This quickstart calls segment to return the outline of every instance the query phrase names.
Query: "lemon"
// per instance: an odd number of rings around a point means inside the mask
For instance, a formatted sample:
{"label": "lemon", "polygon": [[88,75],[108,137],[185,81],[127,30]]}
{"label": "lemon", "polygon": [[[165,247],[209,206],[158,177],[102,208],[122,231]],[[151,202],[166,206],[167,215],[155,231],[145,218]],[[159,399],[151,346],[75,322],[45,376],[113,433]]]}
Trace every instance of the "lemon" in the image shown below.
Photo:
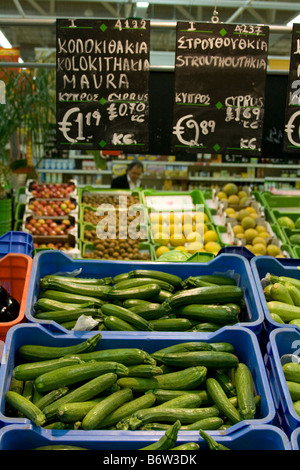
{"label": "lemon", "polygon": [[271,244],[270,243],[267,247],[267,255],[277,257],[280,253],[280,249],[277,245]]}
{"label": "lemon", "polygon": [[208,231],[204,233],[204,244],[206,244],[208,242],[214,242],[218,241],[218,237],[217,233],[213,230],[208,230]]}
{"label": "lemon", "polygon": [[245,209],[250,213],[256,212],[256,210],[253,206],[249,206]]}
{"label": "lemon", "polygon": [[256,255],[265,255],[266,253],[266,246],[262,243],[258,243],[252,246],[252,252]]}
{"label": "lemon", "polygon": [[184,245],[185,242],[185,238],[183,234],[179,234],[175,233],[176,234],[171,235],[170,240],[171,245],[174,246],[179,246]]}
{"label": "lemon", "polygon": [[266,230],[266,229],[263,225],[259,225],[259,223],[255,228],[259,233],[261,232],[265,232]]}
{"label": "lemon", "polygon": [[233,232],[235,235],[239,233],[243,233],[244,231],[244,227],[242,225],[238,224],[234,226],[233,225],[232,231],[233,229]]}
{"label": "lemon", "polygon": [[196,253],[198,251],[202,250],[203,246],[204,245],[200,242],[193,242],[188,244],[187,249],[189,253]]}
{"label": "lemon", "polygon": [[268,238],[272,237],[271,236],[270,233],[269,233],[266,231],[261,231],[263,232],[259,232],[259,236],[265,239]]}
{"label": "lemon", "polygon": [[241,190],[239,191],[238,192],[238,197],[241,199],[245,197],[248,197],[247,193],[245,192],[247,191]]}
{"label": "lemon", "polygon": [[182,232],[182,230],[180,226],[178,225],[171,224],[169,227],[169,231],[170,235],[172,235],[176,233],[177,234],[181,234]]}
{"label": "lemon", "polygon": [[158,232],[153,235],[153,239],[155,243],[163,245],[167,245],[169,242],[169,238],[166,234],[161,232]]}
{"label": "lemon", "polygon": [[163,215],[160,213],[154,213],[150,215],[151,224],[159,223],[162,224],[163,220]]}
{"label": "lemon", "polygon": [[238,193],[238,188],[236,184],[234,183],[227,183],[223,188],[222,190],[228,195],[237,195]]}
{"label": "lemon", "polygon": [[194,227],[194,231],[202,234],[203,235],[208,229],[208,228],[207,224],[199,222],[197,223],[196,223]]}
{"label": "lemon", "polygon": [[183,232],[186,237],[189,233],[193,232],[193,225],[189,223],[187,223],[182,226],[182,234]]}
{"label": "lemon", "polygon": [[176,246],[174,250],[182,251],[187,252],[188,251],[186,247],[184,246]]}
{"label": "lemon", "polygon": [[244,232],[239,233],[235,234],[235,237],[239,239],[241,239],[245,238]]}
{"label": "lemon", "polygon": [[238,213],[238,215],[237,219],[241,221],[246,217],[249,217],[249,213],[246,209],[241,209]]}
{"label": "lemon", "polygon": [[189,243],[199,241],[197,242],[202,242],[203,240],[203,239],[202,235],[198,232],[190,232],[186,237],[186,242]]}
{"label": "lemon", "polygon": [[192,222],[195,224],[199,223],[203,223],[208,222],[208,217],[206,213],[202,210],[203,211],[198,211],[193,214],[192,217]]}
{"label": "lemon", "polygon": [[220,247],[219,243],[212,241],[208,241],[210,242],[205,243],[204,247],[207,252],[215,254],[216,253],[221,249],[221,245]]}
{"label": "lemon", "polygon": [[245,229],[250,229],[255,227],[255,223],[254,219],[250,216],[249,216],[242,218],[241,224],[244,228]]}
{"label": "lemon", "polygon": [[152,225],[151,223],[151,231],[153,234],[158,232],[162,232],[163,230],[163,226],[160,224],[156,223]]}
{"label": "lemon", "polygon": [[155,252],[157,257],[158,257],[165,253],[169,251],[169,248],[166,246],[161,246],[157,248]]}
{"label": "lemon", "polygon": [[250,214],[250,218],[251,217],[255,220],[260,217],[259,214],[258,214],[255,212],[251,212]]}
{"label": "lemon", "polygon": [[228,203],[234,205],[239,205],[240,201],[238,196],[234,194],[233,194],[228,197]]}
{"label": "lemon", "polygon": [[267,242],[266,241],[263,237],[258,236],[254,238],[252,242],[253,246],[254,245],[258,243],[261,243],[265,245],[266,246],[267,246]]}
{"label": "lemon", "polygon": [[247,243],[253,242],[252,241],[258,234],[258,233],[255,229],[251,228],[250,228],[246,230],[245,229],[244,236],[245,240],[246,238]]}
{"label": "lemon", "polygon": [[224,212],[229,216],[230,214],[234,214],[235,213],[235,209],[231,207],[227,207],[229,208],[226,208]]}
{"label": "lemon", "polygon": [[180,219],[177,215],[173,213],[170,213],[166,215],[165,218],[164,218],[167,223],[172,224],[179,224],[180,220]]}
{"label": "lemon", "polygon": [[224,191],[220,191],[215,195],[220,199],[218,200],[222,200],[227,199],[227,195]]}

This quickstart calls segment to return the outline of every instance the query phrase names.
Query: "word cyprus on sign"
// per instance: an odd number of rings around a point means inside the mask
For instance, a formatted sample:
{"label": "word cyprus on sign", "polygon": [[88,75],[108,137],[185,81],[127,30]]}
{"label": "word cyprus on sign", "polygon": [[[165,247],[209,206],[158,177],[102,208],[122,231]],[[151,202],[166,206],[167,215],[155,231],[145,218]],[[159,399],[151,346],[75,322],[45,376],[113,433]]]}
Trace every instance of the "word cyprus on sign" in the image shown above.
{"label": "word cyprus on sign", "polygon": [[149,60],[150,26],[149,21],[137,19],[123,20],[58,19],[56,23],[56,81],[57,85],[56,98],[56,131],[57,149],[100,150],[147,151],[149,143],[148,130],[149,104]]}
{"label": "word cyprus on sign", "polygon": [[264,109],[264,98],[267,62],[269,28],[264,26],[236,25],[208,23],[178,22],[177,27],[175,70],[175,99],[173,111],[172,152],[185,151],[192,154],[201,151],[207,153],[232,153],[260,155]]}
{"label": "word cyprus on sign", "polygon": [[290,61],[290,67],[288,80],[287,97],[285,117],[285,130],[283,144],[285,151],[291,153],[299,153],[300,147],[300,24],[294,24],[293,25]]}

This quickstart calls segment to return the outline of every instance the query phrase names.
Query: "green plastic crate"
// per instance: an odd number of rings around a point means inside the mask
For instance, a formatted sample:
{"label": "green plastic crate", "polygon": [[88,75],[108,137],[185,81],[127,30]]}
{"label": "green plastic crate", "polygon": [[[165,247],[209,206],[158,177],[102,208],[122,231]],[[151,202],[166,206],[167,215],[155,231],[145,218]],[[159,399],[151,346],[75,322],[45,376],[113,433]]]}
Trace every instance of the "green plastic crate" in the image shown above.
{"label": "green plastic crate", "polygon": [[261,193],[260,197],[264,206],[269,208],[279,210],[277,211],[282,212],[281,209],[285,209],[284,212],[291,212],[298,209],[299,216],[300,214],[300,196],[284,195],[274,195],[271,193],[266,191]]}
{"label": "green plastic crate", "polygon": [[82,198],[84,193],[97,193],[105,195],[109,194],[118,195],[127,195],[138,196],[141,204],[142,200],[142,189],[138,188],[135,189],[131,191],[132,190],[111,189],[101,189],[95,188],[92,186],[84,186],[86,187],[78,188],[77,193],[78,191],[78,198],[79,204],[80,206],[83,202]]}
{"label": "green plastic crate", "polygon": [[[295,222],[296,222],[299,217],[300,219],[300,209],[299,207],[299,212],[290,212],[286,211],[282,212],[276,209],[272,209],[266,208],[266,209],[268,213],[268,217],[270,217],[270,218],[269,222],[272,223],[278,224],[278,219],[281,217],[287,216],[288,217]],[[282,228],[284,227],[279,226]]]}

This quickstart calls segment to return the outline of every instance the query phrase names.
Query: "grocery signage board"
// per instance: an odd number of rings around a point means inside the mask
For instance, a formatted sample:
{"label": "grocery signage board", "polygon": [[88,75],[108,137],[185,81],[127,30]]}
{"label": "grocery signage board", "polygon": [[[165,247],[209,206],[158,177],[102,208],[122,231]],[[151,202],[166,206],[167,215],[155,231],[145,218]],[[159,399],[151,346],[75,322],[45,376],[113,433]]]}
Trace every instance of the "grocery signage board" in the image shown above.
{"label": "grocery signage board", "polygon": [[285,116],[285,129],[283,143],[284,151],[291,153],[299,153],[300,147],[300,24],[293,24],[291,50],[287,92],[287,100]]}
{"label": "grocery signage board", "polygon": [[261,152],[262,133],[264,110],[264,98],[267,62],[269,28],[262,26],[241,25],[213,23],[178,22],[176,36],[175,73],[175,95],[173,111],[172,151],[195,153],[202,151],[206,153],[235,153],[260,156]]}
{"label": "grocery signage board", "polygon": [[119,20],[81,19],[56,19],[56,136],[58,149],[102,150],[148,151],[149,140],[148,135],[148,122],[149,110],[148,97],[149,75],[150,25],[149,21],[138,19]]}

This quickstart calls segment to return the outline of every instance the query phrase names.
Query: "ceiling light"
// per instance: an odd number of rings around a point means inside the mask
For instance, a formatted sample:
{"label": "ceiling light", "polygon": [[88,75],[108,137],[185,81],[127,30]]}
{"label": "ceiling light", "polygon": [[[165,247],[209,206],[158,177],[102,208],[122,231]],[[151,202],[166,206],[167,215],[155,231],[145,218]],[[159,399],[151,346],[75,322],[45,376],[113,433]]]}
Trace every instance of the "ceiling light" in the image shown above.
{"label": "ceiling light", "polygon": [[297,16],[287,23],[287,26],[292,26],[294,22],[295,23],[300,23],[300,14],[297,15]]}
{"label": "ceiling light", "polygon": [[148,8],[149,4],[149,2],[140,1],[136,2],[137,9],[138,8]]}
{"label": "ceiling light", "polygon": [[5,36],[4,35],[0,29],[0,47],[7,48],[12,48],[12,46]]}

